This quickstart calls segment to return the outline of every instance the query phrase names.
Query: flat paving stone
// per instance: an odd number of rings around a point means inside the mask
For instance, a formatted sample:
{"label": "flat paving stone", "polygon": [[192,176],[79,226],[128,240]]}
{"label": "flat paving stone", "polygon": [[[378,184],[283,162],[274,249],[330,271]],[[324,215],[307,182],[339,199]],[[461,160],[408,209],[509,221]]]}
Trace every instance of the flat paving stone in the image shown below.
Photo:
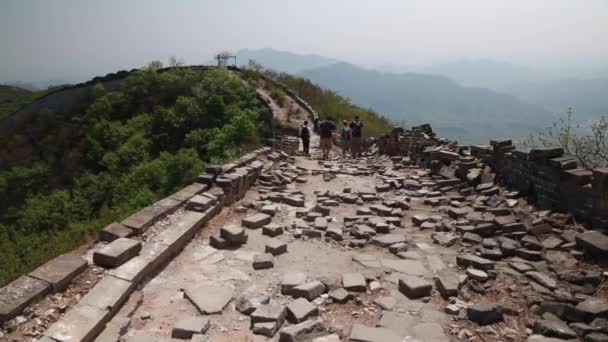
{"label": "flat paving stone", "polygon": [[108,310],[104,310],[84,303],[78,303],[77,305],[68,310],[66,314],[60,319],[51,325],[45,333],[45,335],[50,337],[59,342],[69,342],[92,341],[103,329],[109,315]]}
{"label": "flat paving stone", "polygon": [[74,254],[68,253],[59,256],[46,263],[30,273],[29,276],[45,281],[50,284],[51,284],[53,292],[63,291],[68,285],[71,280],[85,270],[88,264],[86,260]]}
{"label": "flat paving stone", "polygon": [[116,268],[140,253],[142,246],[141,242],[139,241],[126,238],[119,238],[95,251],[93,255],[93,260],[96,265],[104,267]]}
{"label": "flat paving stone", "polygon": [[81,299],[81,303],[107,310],[112,313],[119,309],[127,299],[134,287],[133,283],[115,277],[110,275],[106,275]]}
{"label": "flat paving stone", "polygon": [[108,273],[117,277],[137,284],[144,276],[150,273],[167,260],[171,252],[168,246],[162,243],[151,241],[147,241],[143,247],[139,255],[128,261],[119,267],[109,271]]}
{"label": "flat paving stone", "polygon": [[319,309],[313,304],[304,298],[298,298],[287,305],[287,320],[291,323],[300,323],[306,320],[311,317],[319,315]]}
{"label": "flat paving stone", "polygon": [[191,301],[196,306],[200,313],[204,315],[221,313],[223,310],[233,298],[233,291],[230,287],[222,286],[207,285],[198,287],[185,289],[184,292],[185,297]]}
{"label": "flat paving stone", "polygon": [[342,275],[342,284],[345,290],[355,292],[365,292],[367,288],[367,284],[365,279],[362,274],[358,273],[346,273]]}
{"label": "flat paving stone", "polygon": [[117,222],[115,222],[108,225],[101,230],[98,234],[98,240],[106,242],[111,242],[119,238],[127,238],[133,236],[135,233],[135,231]]}
{"label": "flat paving stone", "polygon": [[476,256],[472,254],[466,254],[462,255],[457,255],[457,264],[462,267],[467,267],[472,266],[478,269],[485,270],[493,269],[495,264],[493,261]]}
{"label": "flat paving stone", "polygon": [[393,331],[389,329],[385,328],[377,327],[369,327],[361,324],[357,322],[353,327],[349,339],[350,342],[402,342],[403,338]]}
{"label": "flat paving stone", "polygon": [[39,300],[50,291],[51,286],[48,282],[27,276],[22,276],[0,289],[0,323],[8,320],[16,316],[28,305]]}
{"label": "flat paving stone", "polygon": [[422,262],[416,260],[400,259],[382,259],[381,262],[383,266],[391,269],[397,272],[409,275],[424,276],[428,274],[429,272],[428,268],[424,266]]}
{"label": "flat paving stone", "polygon": [[193,335],[198,334],[204,334],[208,330],[210,326],[210,322],[209,318],[205,317],[189,317],[178,320],[173,328],[172,333],[172,338],[185,339],[191,339]]}
{"label": "flat paving stone", "polygon": [[458,295],[458,290],[460,279],[458,274],[451,271],[446,270],[439,273],[436,279],[436,283],[437,289],[443,298],[446,299],[450,297],[454,297]]}
{"label": "flat paving stone", "polygon": [[285,327],[280,331],[279,342],[299,342],[310,341],[311,336],[318,336],[322,334],[326,329],[324,324],[322,320],[318,319],[312,319],[301,323]]}
{"label": "flat paving stone", "polygon": [[608,236],[596,231],[589,231],[576,235],[575,239],[576,244],[588,254],[594,256],[606,258],[608,255]]}
{"label": "flat paving stone", "polygon": [[142,209],[121,222],[124,225],[136,231],[136,235],[140,235],[158,220],[166,215],[175,211],[182,202],[167,197],[149,206]]}
{"label": "flat paving stone", "polygon": [[404,243],[406,240],[404,235],[402,234],[383,234],[385,235],[380,235],[376,236],[372,239],[372,243],[380,247],[388,247],[395,244],[400,243]]}
{"label": "flat paving stone", "polygon": [[271,222],[272,218],[271,216],[263,213],[259,213],[246,217],[242,219],[242,225],[245,227],[252,229],[257,229],[262,227],[265,225],[269,224]]}

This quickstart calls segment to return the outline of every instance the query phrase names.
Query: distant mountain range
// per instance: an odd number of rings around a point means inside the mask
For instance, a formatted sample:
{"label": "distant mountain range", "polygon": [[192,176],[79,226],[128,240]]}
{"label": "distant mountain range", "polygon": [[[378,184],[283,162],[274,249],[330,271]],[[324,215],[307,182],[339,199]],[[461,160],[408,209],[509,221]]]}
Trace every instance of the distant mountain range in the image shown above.
{"label": "distant mountain range", "polygon": [[521,137],[551,124],[559,114],[566,112],[569,107],[573,107],[577,120],[590,120],[608,113],[608,68],[595,66],[567,69],[539,70],[515,64],[487,60],[457,61],[425,67],[395,64],[388,64],[376,66],[357,66],[319,55],[302,55],[270,49],[242,50],[237,54],[240,64],[246,65],[249,58],[274,70],[298,74],[309,79],[323,87],[335,90],[348,97],[356,104],[374,109],[396,121],[411,124],[430,122],[443,134],[466,142],[487,143],[488,138],[500,136]]}
{"label": "distant mountain range", "polygon": [[365,107],[370,107],[398,122],[404,121],[409,125],[429,122],[441,133],[464,142],[487,143],[490,138],[502,137],[506,134],[520,136],[540,128],[551,119],[550,113],[540,107],[522,102],[512,96],[481,88],[467,88],[445,77],[414,73],[392,74],[362,68],[346,63],[338,63],[300,73],[305,77],[325,88],[332,89],[349,98],[356,104]]}

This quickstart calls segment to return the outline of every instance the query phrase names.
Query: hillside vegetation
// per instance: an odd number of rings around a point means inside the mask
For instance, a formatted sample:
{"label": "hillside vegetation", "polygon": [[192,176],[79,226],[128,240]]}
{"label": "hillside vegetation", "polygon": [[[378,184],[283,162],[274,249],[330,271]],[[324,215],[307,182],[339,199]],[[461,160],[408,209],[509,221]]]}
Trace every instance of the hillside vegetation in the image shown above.
{"label": "hillside vegetation", "polygon": [[300,97],[304,99],[320,116],[322,120],[328,118],[339,124],[344,120],[351,121],[355,116],[359,116],[364,123],[364,136],[377,136],[389,132],[393,125],[387,118],[371,109],[365,109],[352,104],[349,99],[330,89],[324,89],[307,79],[285,73],[279,73],[267,70],[264,72],[270,77],[284,84],[291,89]]}
{"label": "hillside vegetation", "polygon": [[78,246],[95,235],[99,229],[115,220],[119,220],[192,182],[208,163],[216,163],[234,157],[244,150],[253,148],[269,134],[271,114],[256,97],[255,89],[225,70],[212,69],[199,73],[185,67],[161,72],[148,68],[134,72],[124,82],[120,91],[106,92],[101,84],[97,85],[86,103],[42,115],[20,127],[11,136],[1,137],[0,174],[0,286],[56,256]]}
{"label": "hillside vegetation", "polygon": [[3,85],[0,85],[0,119],[16,111],[25,105],[44,95],[48,91],[31,91],[15,87]]}

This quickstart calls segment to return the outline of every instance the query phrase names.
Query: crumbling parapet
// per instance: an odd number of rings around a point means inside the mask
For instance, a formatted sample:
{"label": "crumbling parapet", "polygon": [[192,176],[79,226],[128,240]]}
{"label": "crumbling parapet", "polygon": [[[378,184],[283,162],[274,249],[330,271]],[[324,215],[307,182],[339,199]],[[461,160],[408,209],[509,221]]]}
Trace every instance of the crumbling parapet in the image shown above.
{"label": "crumbling parapet", "polygon": [[397,130],[378,138],[378,149],[381,154],[408,157],[413,164],[428,168],[437,174],[443,166],[450,165],[455,167],[454,175],[471,183],[480,181],[481,170],[488,165],[495,174],[498,181],[523,195],[527,196],[541,208],[557,209],[570,212],[576,217],[586,220],[594,227],[605,227],[608,223],[608,168],[589,170],[580,168],[575,157],[564,154],[563,148],[537,148],[526,151],[517,149],[510,139],[495,139],[490,141],[490,145],[472,145],[467,152],[455,142],[435,137],[430,126],[424,125],[407,130]]}

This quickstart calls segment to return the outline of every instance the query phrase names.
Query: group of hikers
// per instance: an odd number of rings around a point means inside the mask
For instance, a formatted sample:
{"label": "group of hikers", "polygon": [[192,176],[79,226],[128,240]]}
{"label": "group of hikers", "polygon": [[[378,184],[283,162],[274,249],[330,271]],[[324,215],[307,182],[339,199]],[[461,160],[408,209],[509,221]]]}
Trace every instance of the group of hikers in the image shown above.
{"label": "group of hikers", "polygon": [[[361,143],[363,124],[356,115],[353,120],[349,124],[346,119],[342,121],[342,127],[340,130],[340,145],[345,158],[350,151],[354,159],[362,156],[362,145]],[[332,144],[332,139],[333,133],[336,129],[336,125],[331,120],[327,119],[320,121],[315,118],[314,125],[314,130],[319,132],[320,138],[320,147],[323,159],[328,159]],[[308,122],[305,120],[300,130],[300,138],[302,141],[303,151],[306,155],[310,154],[309,148],[311,135],[308,126]]]}

